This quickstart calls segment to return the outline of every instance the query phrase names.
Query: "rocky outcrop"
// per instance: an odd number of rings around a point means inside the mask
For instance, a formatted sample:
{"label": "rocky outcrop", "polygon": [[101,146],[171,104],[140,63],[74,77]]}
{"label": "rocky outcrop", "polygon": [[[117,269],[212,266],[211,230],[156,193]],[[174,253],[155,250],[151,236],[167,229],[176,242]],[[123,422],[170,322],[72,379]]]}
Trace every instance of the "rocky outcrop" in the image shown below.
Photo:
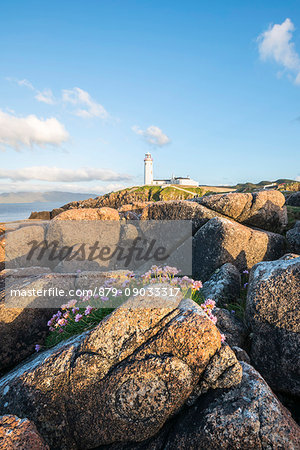
{"label": "rocky outcrop", "polygon": [[0,238],[0,270],[3,270],[5,267],[5,235],[2,235]]}
{"label": "rocky outcrop", "polygon": [[38,243],[43,242],[45,237],[45,227],[42,223],[38,225],[32,223],[24,225],[22,223],[19,228],[8,231],[5,236],[5,257],[6,267],[10,269],[16,267],[39,266],[48,266],[47,258],[38,259],[36,254],[33,254],[28,261],[28,259],[31,247],[30,243],[34,241]]}
{"label": "rocky outcrop", "polygon": [[229,217],[240,223],[260,228],[269,231],[280,232],[287,226],[287,213],[285,205],[285,198],[281,192],[275,191],[261,191],[253,193],[239,193],[217,194],[203,197],[195,200],[200,204],[221,214]]}
{"label": "rocky outcrop", "polygon": [[287,198],[286,203],[287,205],[291,206],[300,207],[300,191],[292,194]]}
{"label": "rocky outcrop", "polygon": [[288,253],[284,255],[280,258],[278,259],[283,260],[289,260],[297,258],[300,256],[299,254],[289,253]]}
{"label": "rocky outcrop", "polygon": [[185,409],[182,413],[167,424],[164,428],[154,439],[138,444],[129,443],[125,446],[109,446],[111,450],[122,450],[129,449],[142,450],[162,449],[169,450],[184,449],[215,450],[221,448],[227,450],[235,449],[246,450],[263,450],[274,449],[297,450],[300,444],[300,429],[291,417],[289,412],[281,405],[259,373],[246,363],[242,361],[243,375],[241,384],[229,390],[210,391],[205,395],[200,397],[192,407]]}
{"label": "rocky outcrop", "polygon": [[[139,186],[125,189],[115,192],[108,193],[98,197],[89,199],[82,201],[75,201],[63,206],[64,209],[81,208],[98,208],[106,206],[117,209],[122,207],[124,205],[142,203],[146,202],[159,201],[192,199],[194,196],[195,188],[193,188],[193,192],[188,192],[188,190],[180,190],[172,186],[166,189],[159,186],[153,186]],[[197,193],[201,196],[204,192],[206,190],[202,188],[196,188]]]}
{"label": "rocky outcrop", "polygon": [[[117,255],[112,256],[115,249],[119,241],[121,228],[118,211],[108,208],[88,209],[74,209],[66,211],[56,216],[48,225],[46,236],[47,243],[50,250],[45,253],[52,268],[56,267],[55,271],[64,272],[80,270],[93,270],[110,269],[114,269]],[[57,243],[56,248],[61,250],[62,254],[57,250],[55,254],[55,258],[50,258],[54,243]],[[90,254],[92,247],[98,256],[94,261]],[[75,225],[74,221],[80,221],[80,226]],[[103,253],[104,248],[108,249],[108,253]],[[66,253],[63,252],[64,247]]]}
{"label": "rocky outcrop", "polygon": [[50,219],[52,219],[61,213],[64,212],[65,209],[61,207],[62,208],[57,208],[53,209],[50,213]]}
{"label": "rocky outcrop", "polygon": [[32,212],[29,217],[29,219],[42,220],[50,220],[51,218],[51,216],[50,211],[40,211],[38,212]]}
{"label": "rocky outcrop", "polygon": [[100,220],[113,221],[119,221],[120,218],[119,215],[118,211],[115,209],[107,207],[103,207],[99,209],[99,216]]}
{"label": "rocky outcrop", "polygon": [[300,221],[297,221],[293,228],[288,231],[287,231],[286,235],[288,242],[289,249],[297,254],[300,254]]}
{"label": "rocky outcrop", "polygon": [[239,271],[250,268],[257,263],[264,260],[272,260],[277,259],[283,255],[285,251],[285,239],[281,235],[265,231],[252,229],[240,224],[227,219],[217,217],[212,219],[198,230],[193,239],[193,277],[200,280],[205,281],[219,268],[226,263],[230,263],[237,267]]}
{"label": "rocky outcrop", "polygon": [[143,211],[141,216],[141,220],[191,220],[193,224],[193,233],[197,231],[197,230],[211,219],[216,216],[220,216],[220,214],[212,211],[196,203],[188,201],[180,200],[182,201],[160,201],[152,204],[146,207]]}
{"label": "rocky outcrop", "polygon": [[235,301],[239,298],[241,289],[241,277],[240,273],[235,266],[230,263],[226,263],[218,269],[216,271],[209,280],[204,283],[201,291],[205,298],[210,298],[217,302],[221,302],[225,303],[228,302]]}
{"label": "rocky outcrop", "polygon": [[34,424],[27,419],[21,419],[18,417],[11,415],[0,416],[0,448],[3,450],[49,450],[49,448],[39,434]]}
{"label": "rocky outcrop", "polygon": [[247,331],[244,323],[240,319],[236,317],[235,311],[229,311],[223,308],[215,308],[214,314],[217,318],[217,326],[221,333],[225,335],[227,343],[232,347],[243,347],[247,335]]}
{"label": "rocky outcrop", "polygon": [[[5,278],[6,297],[0,303],[0,373],[3,373],[10,369],[30,355],[35,352],[35,344],[42,344],[48,331],[47,322],[52,316],[54,308],[62,304],[65,300],[64,298],[55,298],[50,292],[48,296],[38,296],[38,291],[43,291],[48,292],[50,288],[64,289],[66,292],[75,286],[75,277],[55,275],[51,275],[49,268],[39,268],[31,267],[26,269],[6,270],[1,273],[2,282]],[[18,289],[26,289],[26,291],[35,290],[32,296],[25,297],[12,293]]]}
{"label": "rocky outcrop", "polygon": [[118,210],[120,214],[121,217],[125,217],[126,219],[133,220],[138,219],[142,213],[143,210],[149,205],[153,203],[154,202],[140,202],[136,201],[129,204],[122,205]]}
{"label": "rocky outcrop", "polygon": [[[213,385],[232,386],[233,380],[237,383],[241,380],[241,369],[232,356],[232,351],[215,357],[222,345],[219,332],[200,307],[190,300],[168,297],[154,299],[146,296],[133,298],[116,310],[95,328],[48,351],[44,352],[0,380],[0,394],[3,399],[0,408],[1,413],[16,413],[33,421],[41,434],[52,449],[94,448],[98,446],[129,441],[142,441],[155,435],[170,417],[179,411],[195,389],[202,375],[212,363],[211,371],[214,375]],[[216,363],[218,356],[223,368],[235,367],[235,375],[230,370],[226,381],[226,376]],[[210,379],[206,376],[205,381],[210,385]],[[226,364],[228,357],[231,362]]]}
{"label": "rocky outcrop", "polygon": [[251,272],[247,300],[246,319],[250,326],[251,336],[251,348],[250,355],[253,363],[274,390],[281,392],[300,396],[300,360],[299,356],[300,338],[300,312],[299,308],[300,290],[300,257],[289,260],[282,260],[257,264]]}
{"label": "rocky outcrop", "polygon": [[74,220],[78,221],[79,220],[83,221],[96,220],[119,220],[119,216],[118,212],[114,209],[110,208],[87,208],[83,209],[72,209],[62,212],[53,218],[54,221],[62,220],[66,221],[70,220]]}

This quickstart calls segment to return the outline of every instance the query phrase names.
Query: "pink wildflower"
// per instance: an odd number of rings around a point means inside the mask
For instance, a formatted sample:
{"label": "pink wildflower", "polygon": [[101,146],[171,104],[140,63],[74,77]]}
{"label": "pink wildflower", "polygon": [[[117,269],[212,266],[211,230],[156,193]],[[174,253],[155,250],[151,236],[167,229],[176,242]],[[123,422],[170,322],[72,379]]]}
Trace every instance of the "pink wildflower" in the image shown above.
{"label": "pink wildflower", "polygon": [[226,336],[223,334],[221,334],[221,343],[224,343],[226,339]]}
{"label": "pink wildflower", "polygon": [[38,352],[40,351],[41,347],[41,345],[37,344],[35,346],[35,351]]}
{"label": "pink wildflower", "polygon": [[68,307],[66,308],[71,308],[75,306],[77,302],[77,300],[75,299],[73,299],[69,301],[66,306]]}
{"label": "pink wildflower", "polygon": [[192,289],[198,290],[202,288],[203,286],[201,281],[194,281],[192,287]]}
{"label": "pink wildflower", "polygon": [[89,305],[90,306],[87,306],[84,314],[86,315],[86,316],[90,314],[93,309],[93,307]]}
{"label": "pink wildflower", "polygon": [[79,322],[80,320],[83,316],[81,314],[77,314],[75,317],[75,322]]}
{"label": "pink wildflower", "polygon": [[210,299],[206,299],[204,303],[205,306],[212,309],[214,308],[216,303],[215,302],[214,300]]}
{"label": "pink wildflower", "polygon": [[60,318],[62,319],[59,319],[57,323],[58,323],[59,326],[64,326],[69,322],[64,318]]}

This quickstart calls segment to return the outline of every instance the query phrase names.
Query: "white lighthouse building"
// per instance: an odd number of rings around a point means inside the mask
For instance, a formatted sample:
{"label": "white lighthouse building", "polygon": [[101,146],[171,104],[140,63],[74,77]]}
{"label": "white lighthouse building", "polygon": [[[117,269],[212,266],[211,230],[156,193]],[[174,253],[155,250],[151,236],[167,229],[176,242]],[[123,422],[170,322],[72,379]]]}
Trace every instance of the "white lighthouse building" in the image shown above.
{"label": "white lighthouse building", "polygon": [[147,185],[152,185],[153,183],[153,160],[150,153],[146,153],[145,155],[144,162],[144,184]]}
{"label": "white lighthouse building", "polygon": [[200,184],[196,181],[191,179],[189,176],[185,177],[175,177],[175,175],[167,179],[153,179],[153,160],[151,154],[147,152],[144,159],[144,185],[159,185],[161,186],[174,185],[192,186],[196,187]]}

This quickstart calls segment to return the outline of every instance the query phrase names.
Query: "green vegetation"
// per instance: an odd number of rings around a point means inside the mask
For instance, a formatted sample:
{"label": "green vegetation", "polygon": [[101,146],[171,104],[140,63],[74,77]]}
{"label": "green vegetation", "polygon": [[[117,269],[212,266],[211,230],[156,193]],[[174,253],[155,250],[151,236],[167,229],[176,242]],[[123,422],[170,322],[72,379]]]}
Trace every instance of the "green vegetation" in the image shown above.
{"label": "green vegetation", "polygon": [[164,188],[161,186],[156,186],[146,185],[144,186],[140,186],[134,187],[127,191],[128,193],[137,194],[141,194],[145,196],[148,201],[173,200],[179,200],[190,199],[194,197],[193,193],[201,197],[204,193],[204,191],[201,187],[179,186],[168,186]]}
{"label": "green vegetation", "polygon": [[297,220],[300,220],[300,207],[289,206],[288,204],[287,208],[288,220],[288,224],[287,229],[292,229],[295,224]]}

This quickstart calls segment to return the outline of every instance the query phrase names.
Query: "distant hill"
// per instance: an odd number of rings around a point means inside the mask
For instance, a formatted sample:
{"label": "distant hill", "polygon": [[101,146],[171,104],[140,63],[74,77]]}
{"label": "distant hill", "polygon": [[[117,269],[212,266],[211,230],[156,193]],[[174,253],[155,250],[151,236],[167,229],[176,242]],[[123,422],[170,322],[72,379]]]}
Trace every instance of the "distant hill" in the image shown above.
{"label": "distant hill", "polygon": [[24,192],[8,193],[4,193],[0,194],[0,204],[11,203],[23,203],[46,202],[61,202],[61,204],[71,202],[77,200],[84,200],[93,197],[93,198],[98,195],[94,193],[75,193],[55,191],[50,191],[48,192]]}
{"label": "distant hill", "polygon": [[299,187],[300,183],[294,180],[286,179],[277,179],[279,180],[271,181],[261,181],[258,183],[247,182],[245,183],[240,183],[233,187],[239,192],[253,192],[251,191],[262,189],[264,186],[272,184],[276,184],[281,189],[292,190],[298,190],[298,185]]}

